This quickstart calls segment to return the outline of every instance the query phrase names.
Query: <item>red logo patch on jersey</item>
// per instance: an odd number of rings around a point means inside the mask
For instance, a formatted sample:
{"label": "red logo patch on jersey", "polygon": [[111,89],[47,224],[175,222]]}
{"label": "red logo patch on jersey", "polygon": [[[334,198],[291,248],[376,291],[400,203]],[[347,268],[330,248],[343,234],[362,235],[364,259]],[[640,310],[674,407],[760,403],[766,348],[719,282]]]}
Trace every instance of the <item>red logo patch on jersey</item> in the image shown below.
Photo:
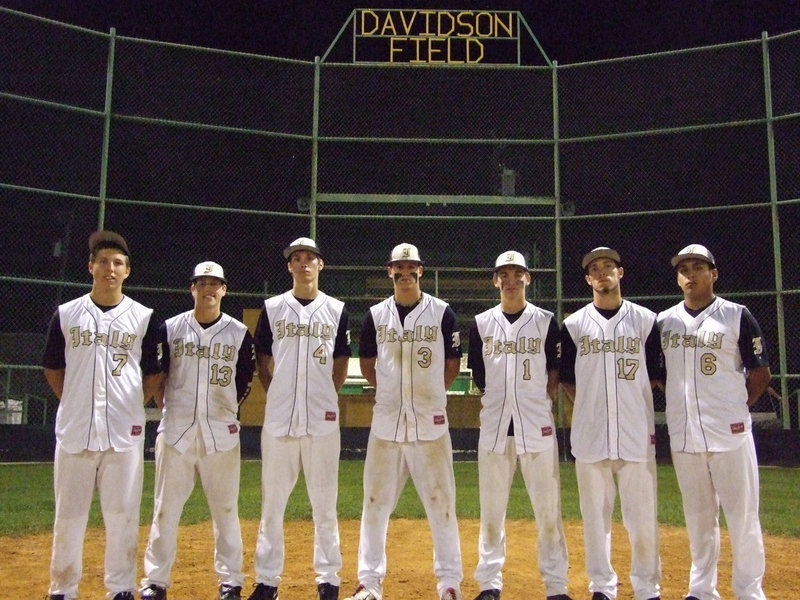
{"label": "red logo patch on jersey", "polygon": [[228,430],[230,434],[235,434],[237,433],[239,429],[237,425],[238,424],[229,424],[228,426]]}
{"label": "red logo patch on jersey", "polygon": [[326,411],[325,416],[325,420],[328,421],[335,421],[337,420],[337,416],[335,411]]}
{"label": "red logo patch on jersey", "polygon": [[433,423],[436,425],[444,425],[445,423],[445,416],[443,415],[435,415],[433,418]]}
{"label": "red logo patch on jersey", "polygon": [[734,423],[730,424],[730,428],[732,433],[734,434],[738,434],[746,432],[745,431],[745,427],[744,423],[740,422],[736,423]]}
{"label": "red logo patch on jersey", "polygon": [[656,436],[653,434],[651,434],[650,437],[650,443],[651,445],[655,445],[656,443]]}
{"label": "red logo patch on jersey", "polygon": [[138,436],[142,434],[142,426],[138,425],[133,425],[131,429],[131,435],[134,436]]}
{"label": "red logo patch on jersey", "polygon": [[545,437],[553,435],[553,428],[550,426],[544,426],[546,427],[542,427],[541,432],[543,437]]}

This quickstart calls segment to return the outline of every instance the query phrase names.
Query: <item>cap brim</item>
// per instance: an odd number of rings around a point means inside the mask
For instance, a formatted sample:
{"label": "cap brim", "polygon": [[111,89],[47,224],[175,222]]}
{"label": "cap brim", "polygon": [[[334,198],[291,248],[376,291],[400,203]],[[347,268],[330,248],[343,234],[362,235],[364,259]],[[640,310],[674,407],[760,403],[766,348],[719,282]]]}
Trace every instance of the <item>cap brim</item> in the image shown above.
{"label": "cap brim", "polygon": [[715,262],[709,259],[709,257],[702,254],[692,253],[683,254],[674,256],[671,260],[671,265],[676,268],[680,263],[686,260],[695,259],[708,263],[713,266],[715,266]]}
{"label": "cap brim", "polygon": [[307,250],[311,252],[320,257],[322,256],[318,248],[313,247],[305,245],[299,245],[297,246],[291,246],[284,249],[283,252],[284,257],[288,260],[292,253],[302,250]]}
{"label": "cap brim", "polygon": [[582,260],[582,268],[586,269],[592,261],[601,258],[606,258],[612,260],[617,264],[621,264],[620,254],[615,251],[605,250],[594,251],[586,254]]}

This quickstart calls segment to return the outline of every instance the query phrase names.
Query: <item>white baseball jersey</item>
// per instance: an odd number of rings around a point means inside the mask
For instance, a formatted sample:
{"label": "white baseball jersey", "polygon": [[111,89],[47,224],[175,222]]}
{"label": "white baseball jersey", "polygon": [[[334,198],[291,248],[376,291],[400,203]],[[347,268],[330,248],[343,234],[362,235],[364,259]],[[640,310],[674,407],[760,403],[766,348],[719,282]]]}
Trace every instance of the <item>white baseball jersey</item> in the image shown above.
{"label": "white baseball jersey", "polygon": [[66,365],[63,391],[57,412],[55,428],[56,439],[66,452],[78,453],[84,450],[101,451],[112,449],[119,451],[140,451],[144,433],[145,414],[143,404],[143,387],[140,363],[142,356],[142,343],[153,311],[126,296],[117,306],[103,313],[87,294],[58,307],[61,330],[64,336]]}
{"label": "white baseball jersey", "polygon": [[421,299],[401,323],[394,297],[390,297],[369,309],[375,326],[377,347],[376,368],[376,391],[371,430],[379,439],[398,442],[436,439],[448,432],[446,407],[447,399],[444,385],[445,345],[458,344],[458,336],[454,333],[454,339],[446,339],[442,327],[442,319],[449,304],[425,293]]}
{"label": "white baseball jersey", "polygon": [[738,447],[751,429],[751,419],[747,402],[746,377],[741,348],[744,340],[748,349],[748,366],[762,366],[768,364],[757,324],[752,339],[740,340],[740,331],[744,306],[718,297],[695,317],[688,313],[683,302],[659,313],[658,320],[667,374],[666,385],[666,413],[672,451],[690,452],[725,451]]}
{"label": "white baseball jersey", "polygon": [[475,318],[478,333],[483,344],[482,357],[486,374],[486,383],[480,415],[480,445],[487,450],[505,454],[509,427],[512,417],[514,425],[514,439],[517,455],[529,452],[543,452],[553,446],[555,427],[552,411],[552,402],[547,393],[547,358],[545,352],[545,342],[554,314],[527,302],[522,314],[511,324],[499,305],[479,314]]}
{"label": "white baseball jersey", "polygon": [[338,393],[332,379],[335,345],[344,306],[343,302],[320,292],[312,302],[304,306],[289,291],[265,300],[265,309],[273,336],[272,353],[274,360],[273,377],[268,389],[264,427],[273,436],[325,435],[339,429]]}
{"label": "white baseball jersey", "polygon": [[596,462],[606,459],[636,461],[647,461],[655,456],[654,413],[650,376],[648,372],[645,347],[648,336],[653,332],[656,316],[651,310],[624,300],[619,310],[610,318],[605,318],[591,302],[565,319],[563,324],[577,350],[574,368],[576,391],[571,433],[571,449],[576,459],[586,462]]}
{"label": "white baseball jersey", "polygon": [[[206,328],[200,325],[191,310],[168,319],[165,323],[169,356],[169,369],[164,396],[165,408],[158,432],[164,433],[167,444],[183,454],[194,441],[197,434],[202,435],[206,453],[229,450],[239,443],[238,398],[236,379],[240,348],[248,332],[244,324],[224,313],[216,323]],[[243,358],[252,360],[252,355]]]}

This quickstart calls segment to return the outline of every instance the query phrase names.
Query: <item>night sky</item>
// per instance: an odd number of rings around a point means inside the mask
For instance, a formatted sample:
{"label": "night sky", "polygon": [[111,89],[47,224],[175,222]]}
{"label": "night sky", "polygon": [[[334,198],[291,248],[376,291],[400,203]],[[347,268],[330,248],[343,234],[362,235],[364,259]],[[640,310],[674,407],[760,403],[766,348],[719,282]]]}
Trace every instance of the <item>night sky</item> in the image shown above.
{"label": "night sky", "polygon": [[307,60],[323,55],[354,8],[426,8],[519,10],[551,59],[563,64],[759,38],[763,30],[772,35],[800,29],[800,2],[787,0],[757,1],[737,0],[673,0],[656,2],[636,0],[510,0],[506,2],[478,2],[463,0],[449,2],[417,1],[360,3],[337,0],[310,2],[283,0],[201,0],[197,2],[172,0],[0,0],[5,7],[105,32],[114,27],[119,35]]}

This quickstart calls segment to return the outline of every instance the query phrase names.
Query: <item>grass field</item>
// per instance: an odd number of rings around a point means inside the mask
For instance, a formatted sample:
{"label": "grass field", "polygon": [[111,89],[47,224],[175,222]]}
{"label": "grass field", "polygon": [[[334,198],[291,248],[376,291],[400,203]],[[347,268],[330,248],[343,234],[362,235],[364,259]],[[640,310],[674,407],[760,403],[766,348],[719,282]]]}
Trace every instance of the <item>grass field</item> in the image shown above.
{"label": "grass field", "polygon": [[[0,466],[0,536],[18,536],[48,531],[53,525],[52,463],[28,464],[7,463]],[[761,467],[761,521],[765,533],[800,538],[800,469]],[[340,465],[339,514],[342,519],[359,518],[361,509],[363,461],[343,460]],[[659,519],[661,523],[680,527],[684,525],[680,496],[673,468],[669,465],[658,465]],[[477,518],[479,514],[477,462],[455,462],[455,471],[457,486],[457,510],[460,518]],[[245,519],[258,519],[260,515],[260,461],[245,461],[242,465],[240,497],[240,518]],[[563,517],[567,520],[581,520],[573,463],[561,463]],[[518,473],[511,491],[508,518],[527,518],[533,514],[521,479]],[[184,510],[182,524],[202,523],[210,518],[199,483]],[[296,487],[287,507],[286,520],[310,519],[311,511],[302,479]],[[412,518],[424,518],[424,513],[413,486],[408,484],[401,498],[394,516]],[[146,462],[140,523],[148,524],[152,519],[154,463]],[[99,526],[102,522],[96,497],[90,517],[90,526]],[[615,518],[620,519],[618,502]]]}

